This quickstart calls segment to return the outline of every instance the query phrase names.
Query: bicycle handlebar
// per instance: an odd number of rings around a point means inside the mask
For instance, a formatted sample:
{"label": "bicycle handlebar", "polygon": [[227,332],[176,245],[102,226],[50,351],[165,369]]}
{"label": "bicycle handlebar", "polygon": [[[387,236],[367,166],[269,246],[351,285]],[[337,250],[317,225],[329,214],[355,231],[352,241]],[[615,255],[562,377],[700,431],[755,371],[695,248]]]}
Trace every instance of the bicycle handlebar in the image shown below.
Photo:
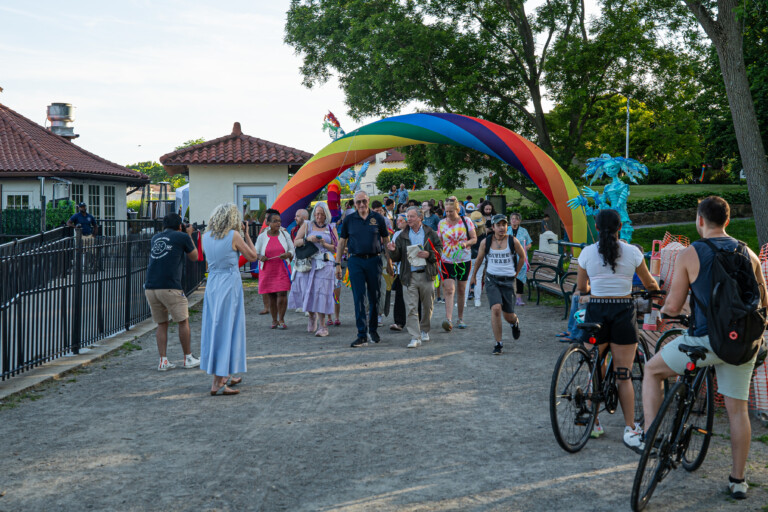
{"label": "bicycle handlebar", "polygon": [[631,296],[634,297],[652,298],[665,296],[668,293],[664,290],[642,290],[638,291],[631,292]]}
{"label": "bicycle handlebar", "polygon": [[667,320],[671,320],[679,323],[688,328],[690,324],[690,316],[682,314],[673,316],[662,313],[660,318]]}

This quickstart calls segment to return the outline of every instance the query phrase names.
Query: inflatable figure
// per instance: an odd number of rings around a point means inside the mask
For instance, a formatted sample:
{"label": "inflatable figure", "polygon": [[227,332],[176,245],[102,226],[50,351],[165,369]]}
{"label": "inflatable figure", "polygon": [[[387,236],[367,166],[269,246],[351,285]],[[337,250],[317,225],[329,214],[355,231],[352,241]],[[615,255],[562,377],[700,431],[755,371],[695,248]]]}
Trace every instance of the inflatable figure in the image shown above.
{"label": "inflatable figure", "polygon": [[345,136],[345,131],[341,127],[339,122],[333,113],[330,110],[326,116],[324,116],[323,125],[323,131],[327,131],[332,140],[336,140],[341,137]]}
{"label": "inflatable figure", "polygon": [[[567,201],[567,205],[573,210],[582,208],[587,216],[592,216],[601,209],[614,209],[620,214],[622,225],[619,237],[629,243],[634,230],[627,211],[627,201],[630,194],[629,185],[623,182],[619,177],[622,172],[626,174],[632,183],[638,184],[637,179],[648,175],[648,168],[636,160],[622,157],[612,157],[607,154],[603,154],[599,157],[589,159],[586,171],[581,177],[591,177],[589,185],[606,175],[612,181],[606,185],[602,194],[586,186],[582,190],[582,194]],[[589,206],[589,199],[594,200],[595,206]]]}

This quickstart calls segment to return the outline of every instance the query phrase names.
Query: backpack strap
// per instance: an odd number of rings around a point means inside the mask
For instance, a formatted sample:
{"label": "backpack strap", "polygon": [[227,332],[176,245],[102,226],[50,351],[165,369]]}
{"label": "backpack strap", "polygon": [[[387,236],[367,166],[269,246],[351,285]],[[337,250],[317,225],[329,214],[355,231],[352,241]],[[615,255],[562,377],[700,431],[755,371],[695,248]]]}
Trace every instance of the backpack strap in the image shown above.
{"label": "backpack strap", "polygon": [[469,232],[467,223],[465,219],[465,216],[460,216],[464,226],[466,233],[468,241],[469,239]]}

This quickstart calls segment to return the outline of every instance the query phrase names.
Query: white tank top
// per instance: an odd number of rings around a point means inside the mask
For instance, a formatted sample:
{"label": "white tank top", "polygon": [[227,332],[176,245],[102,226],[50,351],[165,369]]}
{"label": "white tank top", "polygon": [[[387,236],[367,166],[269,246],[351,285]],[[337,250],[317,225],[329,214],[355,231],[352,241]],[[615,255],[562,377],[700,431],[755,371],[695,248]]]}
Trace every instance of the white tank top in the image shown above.
{"label": "white tank top", "polygon": [[[510,249],[507,247],[499,250],[490,249],[486,261],[487,263],[486,272],[491,275],[513,277],[517,273]],[[507,237],[507,243],[513,240],[511,237]]]}

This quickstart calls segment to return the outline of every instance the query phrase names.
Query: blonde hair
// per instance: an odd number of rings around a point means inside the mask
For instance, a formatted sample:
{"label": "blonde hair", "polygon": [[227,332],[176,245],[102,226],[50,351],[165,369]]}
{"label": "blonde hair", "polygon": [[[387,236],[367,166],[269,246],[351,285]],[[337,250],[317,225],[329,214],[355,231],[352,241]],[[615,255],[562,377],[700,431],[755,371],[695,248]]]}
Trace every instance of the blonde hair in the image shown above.
{"label": "blonde hair", "polygon": [[231,230],[240,231],[241,225],[241,215],[237,206],[232,203],[225,203],[215,207],[210,216],[206,230],[215,239],[223,239]]}
{"label": "blonde hair", "polygon": [[311,221],[315,223],[315,215],[317,212],[318,208],[322,210],[325,214],[326,218],[324,227],[331,223],[331,214],[326,202],[320,200],[315,206],[312,211],[311,217]]}

